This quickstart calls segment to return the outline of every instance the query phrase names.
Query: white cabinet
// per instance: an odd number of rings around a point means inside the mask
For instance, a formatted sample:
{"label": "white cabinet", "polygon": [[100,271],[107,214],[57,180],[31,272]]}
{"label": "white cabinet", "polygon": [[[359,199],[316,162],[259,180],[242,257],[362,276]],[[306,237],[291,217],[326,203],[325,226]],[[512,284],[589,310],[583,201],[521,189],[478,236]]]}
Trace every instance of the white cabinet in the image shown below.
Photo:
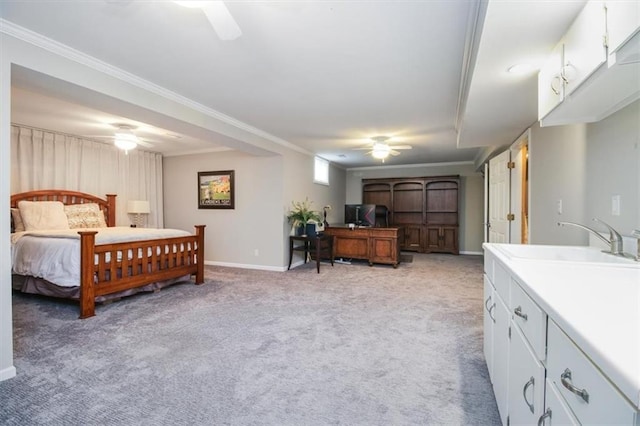
{"label": "white cabinet", "polygon": [[608,44],[609,54],[616,52],[630,37],[640,29],[640,1],[618,0],[609,0],[605,2],[606,7],[607,21]]}
{"label": "white cabinet", "polygon": [[484,304],[483,327],[484,332],[483,349],[484,354],[490,378],[493,383],[493,340],[495,319],[494,315],[495,315],[494,311],[496,306],[493,287],[486,273],[484,276]]}
{"label": "white cabinet", "polygon": [[[618,376],[620,370],[616,365],[607,364],[611,358],[597,361],[605,351],[599,346],[590,346],[589,334],[601,335],[601,322],[590,323],[590,317],[606,319],[594,310],[599,298],[579,303],[567,303],[585,285],[583,277],[578,288],[570,280],[580,269],[573,266],[564,266],[526,261],[512,261],[502,255],[498,244],[485,244],[485,352],[498,407],[503,425],[514,424],[541,425],[617,424],[640,426],[640,410],[636,399],[637,388],[628,389],[627,378]],[[576,337],[574,324],[584,327],[585,321],[592,325]],[[622,327],[613,325],[611,332],[616,334]],[[628,271],[619,270],[620,276],[628,277]],[[599,276],[593,280],[599,282],[604,279]],[[611,272],[606,270],[606,277],[611,277]],[[567,331],[557,324],[564,324]],[[547,272],[547,267],[555,272]]]}
{"label": "white cabinet", "polygon": [[[538,116],[541,126],[547,126],[598,121],[621,109],[640,98],[640,54],[633,40],[637,39],[640,46],[640,36],[632,37],[637,31],[640,24],[639,1],[613,0],[589,0],[586,5],[550,54],[546,63],[541,69],[538,78]],[[621,59],[617,64],[614,49],[618,49]]]}
{"label": "white cabinet", "polygon": [[577,426],[580,424],[564,401],[555,385],[551,381],[547,380],[546,382],[545,403],[545,411],[537,423],[540,426],[552,426],[559,425],[568,426],[566,425]]}
{"label": "white cabinet", "polygon": [[548,380],[556,386],[562,398],[581,423],[608,424],[621,424],[631,425],[636,424],[636,410],[598,369],[553,321],[549,321],[548,332],[548,349],[547,374]]}
{"label": "white cabinet", "polygon": [[535,424],[543,413],[544,407],[545,367],[539,360],[528,343],[524,335],[516,323],[512,321],[511,329],[509,371],[509,390],[508,407],[510,424]]}
{"label": "white cabinet", "polygon": [[507,307],[500,296],[496,294],[496,306],[494,312],[496,321],[494,329],[493,344],[493,360],[494,364],[493,373],[493,386],[498,408],[503,424],[507,424],[509,392],[509,359],[510,350],[509,327],[509,321],[510,315]]}
{"label": "white cabinet", "polygon": [[572,93],[582,83],[601,65],[607,61],[606,38],[606,15],[604,6],[601,1],[590,1],[584,7],[563,38],[564,49],[562,74],[565,87],[565,97]]}
{"label": "white cabinet", "polygon": [[504,368],[509,363],[509,328],[510,314],[504,299],[509,293],[509,275],[502,265],[495,263],[492,256],[486,255],[485,260],[484,291],[485,296],[484,305],[484,353],[498,408],[503,424],[507,423],[508,409],[508,369]]}
{"label": "white cabinet", "polygon": [[553,50],[538,74],[538,116],[540,119],[544,117],[559,104],[564,98],[564,86],[562,77],[563,55],[563,44],[559,42]]}

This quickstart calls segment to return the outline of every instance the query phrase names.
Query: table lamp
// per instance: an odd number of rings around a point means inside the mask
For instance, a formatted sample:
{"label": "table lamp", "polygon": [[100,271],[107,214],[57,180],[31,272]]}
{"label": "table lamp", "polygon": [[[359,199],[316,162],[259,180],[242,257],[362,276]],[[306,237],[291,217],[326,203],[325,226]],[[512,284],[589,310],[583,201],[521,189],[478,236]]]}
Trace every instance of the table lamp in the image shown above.
{"label": "table lamp", "polygon": [[148,201],[138,200],[129,200],[127,206],[127,212],[134,215],[134,224],[130,225],[133,227],[140,227],[142,223],[141,220],[141,215],[150,213],[150,206]]}

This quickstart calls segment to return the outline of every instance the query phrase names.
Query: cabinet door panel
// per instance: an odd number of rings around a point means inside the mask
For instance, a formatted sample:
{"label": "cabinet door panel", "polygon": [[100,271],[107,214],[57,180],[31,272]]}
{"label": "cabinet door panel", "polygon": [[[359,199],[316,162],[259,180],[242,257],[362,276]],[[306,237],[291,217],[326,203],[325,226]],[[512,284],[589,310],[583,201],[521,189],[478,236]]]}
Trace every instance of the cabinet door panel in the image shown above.
{"label": "cabinet door panel", "polygon": [[422,235],[423,231],[421,226],[404,226],[404,244],[403,248],[407,250],[420,250],[422,246]]}
{"label": "cabinet door panel", "polygon": [[507,424],[506,420],[508,413],[508,400],[509,384],[508,377],[509,355],[509,340],[508,333],[510,317],[509,311],[503,300],[496,294],[495,300],[496,306],[494,310],[495,314],[495,323],[493,341],[494,381],[493,382],[494,392],[498,408],[503,424]]}
{"label": "cabinet door panel", "polygon": [[640,27],[640,2],[636,1],[625,1],[615,0],[606,2],[607,28],[609,47],[609,54],[615,51],[625,43]]}
{"label": "cabinet door panel", "polygon": [[529,346],[524,336],[517,325],[512,320],[511,325],[511,335],[509,355],[509,399],[508,403],[510,424],[535,424],[543,412],[544,404],[545,369]]}
{"label": "cabinet door panel", "polygon": [[487,275],[484,275],[484,298],[483,321],[483,350],[490,378],[493,383],[493,343],[494,315],[494,310],[496,309],[496,305],[493,294],[493,287]]}
{"label": "cabinet door panel", "polygon": [[449,227],[443,226],[441,230],[441,248],[442,250],[458,254],[458,231],[457,227]]}
{"label": "cabinet door panel", "polygon": [[432,251],[436,251],[439,249],[440,241],[440,227],[427,227],[427,233],[426,237],[427,241],[426,246],[427,246],[427,250]]}
{"label": "cabinet door panel", "polygon": [[371,245],[370,262],[381,262],[385,263],[397,258],[397,239],[389,238],[371,237]]}
{"label": "cabinet door panel", "polygon": [[603,3],[599,1],[591,1],[586,4],[564,37],[564,60],[563,73],[565,77],[565,96],[569,95],[607,59],[604,43],[606,32],[606,17]]}
{"label": "cabinet door panel", "polygon": [[562,83],[561,73],[563,60],[563,44],[559,43],[553,50],[538,74],[538,118],[542,119],[559,104],[564,100],[564,87]]}

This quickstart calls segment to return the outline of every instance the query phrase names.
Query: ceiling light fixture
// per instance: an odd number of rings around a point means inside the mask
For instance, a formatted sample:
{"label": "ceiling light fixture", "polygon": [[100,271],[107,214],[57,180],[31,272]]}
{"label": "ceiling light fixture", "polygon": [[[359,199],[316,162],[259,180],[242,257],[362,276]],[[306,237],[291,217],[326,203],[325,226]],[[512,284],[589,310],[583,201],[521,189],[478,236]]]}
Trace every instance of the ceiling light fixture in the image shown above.
{"label": "ceiling light fixture", "polygon": [[129,126],[120,126],[116,132],[114,142],[115,146],[124,151],[128,154],[128,151],[136,148],[138,143],[138,139]]}
{"label": "ceiling light fixture", "polygon": [[373,147],[372,153],[371,153],[374,158],[384,160],[385,159],[390,155],[391,149],[388,144],[379,143],[375,143]]}

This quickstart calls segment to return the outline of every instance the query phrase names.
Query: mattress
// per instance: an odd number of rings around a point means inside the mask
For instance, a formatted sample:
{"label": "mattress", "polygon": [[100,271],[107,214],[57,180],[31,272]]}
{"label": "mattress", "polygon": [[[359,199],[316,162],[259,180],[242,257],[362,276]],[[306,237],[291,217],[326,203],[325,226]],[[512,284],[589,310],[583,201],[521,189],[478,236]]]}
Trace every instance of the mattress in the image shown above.
{"label": "mattress", "polygon": [[[75,287],[80,285],[80,239],[77,228],[72,230],[38,231],[31,231],[12,233],[11,238],[12,274],[30,276],[43,279],[62,287]],[[107,228],[82,229],[82,231],[94,230],[99,232],[96,235],[96,245],[112,243],[158,239],[187,236],[192,235],[188,232],[175,229],[138,228],[122,227],[109,227]]]}

